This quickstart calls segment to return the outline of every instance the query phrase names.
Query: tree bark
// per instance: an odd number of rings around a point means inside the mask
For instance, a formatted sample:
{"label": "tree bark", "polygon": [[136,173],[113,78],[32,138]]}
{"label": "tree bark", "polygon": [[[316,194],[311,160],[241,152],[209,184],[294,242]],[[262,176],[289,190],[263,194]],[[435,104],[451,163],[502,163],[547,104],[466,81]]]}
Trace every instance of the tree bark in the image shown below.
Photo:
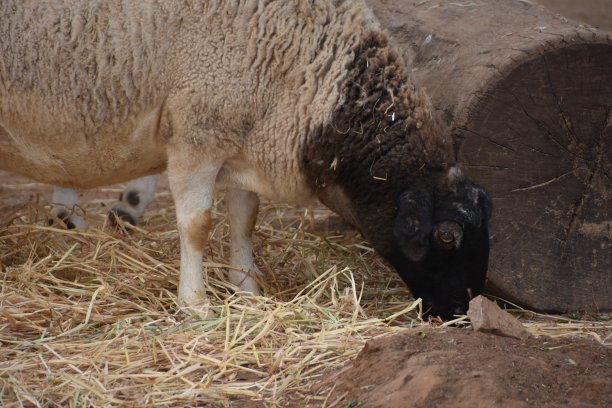
{"label": "tree bark", "polygon": [[491,192],[494,203],[494,214],[491,225],[492,247],[489,271],[489,290],[509,300],[538,310],[559,312],[612,310],[612,34],[577,24],[522,0],[367,0],[412,69],[414,80],[426,89],[436,107],[450,126],[455,137],[458,158],[467,173]]}

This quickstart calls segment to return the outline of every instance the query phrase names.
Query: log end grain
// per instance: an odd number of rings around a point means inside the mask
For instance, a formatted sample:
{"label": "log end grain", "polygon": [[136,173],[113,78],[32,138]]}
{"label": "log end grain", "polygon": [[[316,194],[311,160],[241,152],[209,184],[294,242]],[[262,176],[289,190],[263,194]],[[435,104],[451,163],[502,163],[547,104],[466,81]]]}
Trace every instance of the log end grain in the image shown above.
{"label": "log end grain", "polygon": [[458,156],[470,174],[490,190],[495,208],[491,227],[492,247],[489,280],[492,288],[501,296],[538,310],[564,312],[580,310],[603,311],[612,309],[612,147],[612,44],[576,44],[548,51],[517,66],[502,80],[488,90],[470,112],[469,118],[462,130],[464,139]]}

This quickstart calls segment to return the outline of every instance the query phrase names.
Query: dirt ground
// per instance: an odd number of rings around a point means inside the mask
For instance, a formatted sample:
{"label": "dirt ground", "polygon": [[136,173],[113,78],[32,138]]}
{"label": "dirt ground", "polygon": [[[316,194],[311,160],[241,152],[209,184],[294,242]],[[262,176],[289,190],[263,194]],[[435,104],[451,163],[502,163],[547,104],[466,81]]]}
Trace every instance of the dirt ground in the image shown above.
{"label": "dirt ground", "polygon": [[369,341],[352,366],[328,376],[316,389],[322,394],[329,394],[328,403],[341,407],[401,408],[414,407],[513,407],[612,407],[612,349],[587,339],[571,339],[533,338],[525,341],[476,332],[469,329],[447,328],[443,329],[414,329]]}
{"label": "dirt ground", "polygon": [[[368,407],[585,407],[612,407],[612,348],[586,338],[552,338],[543,336],[525,341],[474,332],[464,328],[422,328],[406,331],[369,341],[353,363],[337,372],[331,372],[311,389],[313,394],[328,395],[324,405],[347,408]],[[36,200],[37,194],[43,194],[50,198],[50,187],[0,171],[0,221],[5,222],[29,201]],[[612,0],[539,0],[538,2],[573,19],[612,31]],[[105,208],[116,196],[118,188],[111,188],[87,194],[87,198],[97,197],[97,202],[87,204],[90,212],[100,209],[100,214],[106,214]],[[303,406],[303,402],[296,401],[291,406]],[[322,405],[318,401],[313,407]]]}

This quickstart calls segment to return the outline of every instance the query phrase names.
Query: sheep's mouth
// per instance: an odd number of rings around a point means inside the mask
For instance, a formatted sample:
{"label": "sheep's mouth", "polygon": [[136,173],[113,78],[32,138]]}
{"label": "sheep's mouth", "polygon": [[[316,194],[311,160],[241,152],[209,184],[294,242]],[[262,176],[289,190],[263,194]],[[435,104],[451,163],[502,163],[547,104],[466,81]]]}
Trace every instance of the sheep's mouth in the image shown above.
{"label": "sheep's mouth", "polygon": [[468,309],[468,303],[464,302],[447,305],[429,301],[423,299],[423,311],[422,315],[423,319],[440,319],[443,321],[448,321],[459,317],[466,314]]}

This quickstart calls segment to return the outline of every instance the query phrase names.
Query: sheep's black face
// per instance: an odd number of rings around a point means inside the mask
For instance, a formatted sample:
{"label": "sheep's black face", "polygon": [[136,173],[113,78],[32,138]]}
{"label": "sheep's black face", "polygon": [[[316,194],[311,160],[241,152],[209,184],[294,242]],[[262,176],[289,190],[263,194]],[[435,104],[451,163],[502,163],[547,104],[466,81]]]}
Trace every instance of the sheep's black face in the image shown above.
{"label": "sheep's black face", "polygon": [[462,180],[443,191],[438,191],[433,195],[422,192],[409,190],[402,193],[399,200],[399,208],[393,229],[397,245],[386,257],[396,269],[415,297],[422,298],[426,314],[447,319],[467,311],[469,300],[482,292],[485,284],[489,252],[488,221],[491,213],[491,202],[484,189],[466,180]]}
{"label": "sheep's black face", "polygon": [[469,300],[482,292],[485,284],[489,252],[488,221],[491,213],[491,202],[485,189],[463,178],[438,188],[428,187],[406,190],[399,195],[399,203],[394,204],[395,211],[388,211],[391,203],[361,203],[358,216],[362,232],[375,248],[392,264],[414,295],[423,299],[425,315],[438,316],[446,320],[467,311]]}

